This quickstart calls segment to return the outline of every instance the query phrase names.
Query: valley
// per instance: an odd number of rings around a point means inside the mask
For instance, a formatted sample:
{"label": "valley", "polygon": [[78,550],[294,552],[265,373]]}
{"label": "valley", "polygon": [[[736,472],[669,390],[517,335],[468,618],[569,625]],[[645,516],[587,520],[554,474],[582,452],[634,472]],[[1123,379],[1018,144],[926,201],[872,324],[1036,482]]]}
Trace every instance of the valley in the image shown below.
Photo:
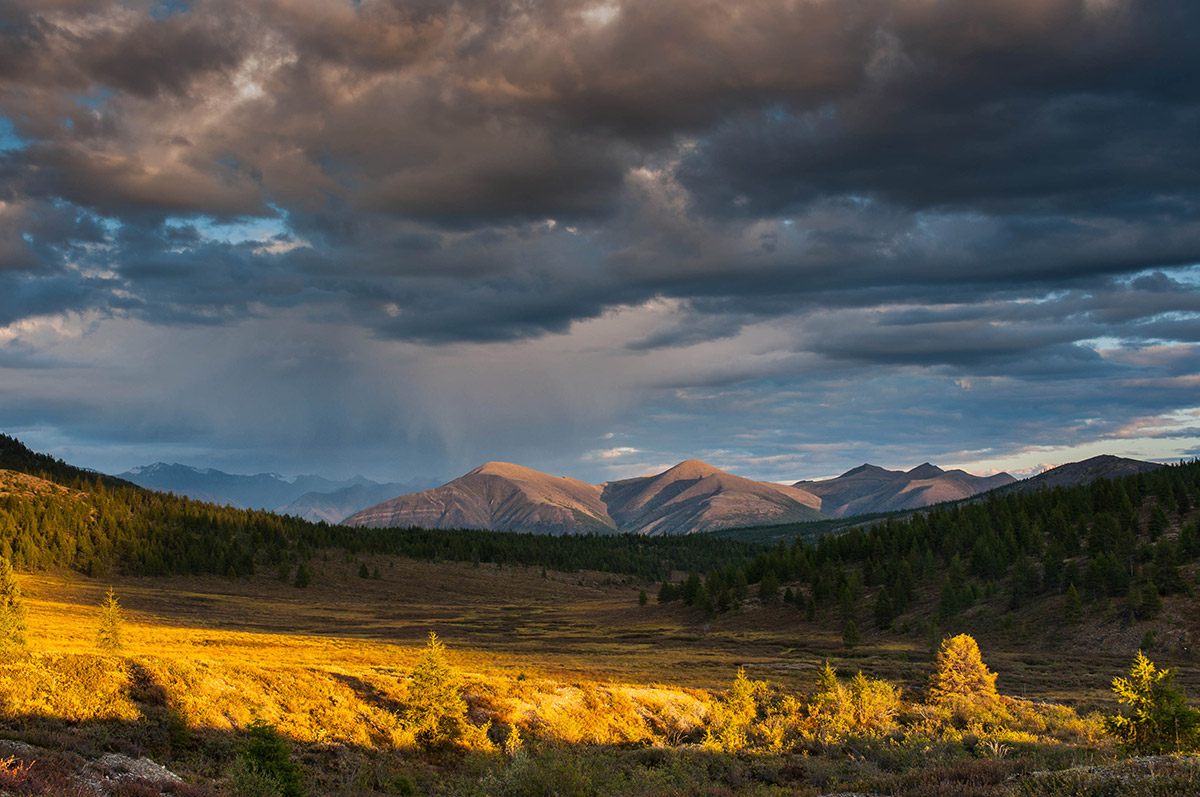
{"label": "valley", "polygon": [[[114,765],[154,773],[161,764],[183,779],[184,794],[286,795],[445,794],[825,794],[848,790],[891,794],[1052,795],[1067,781],[1102,790],[1118,779],[1150,794],[1187,794],[1200,771],[1200,761],[1185,755],[1155,766],[1118,745],[1105,729],[1118,708],[1110,687],[1142,649],[1190,695],[1200,693],[1195,596],[1200,581],[1200,462],[1140,470],[1112,481],[1002,494],[894,514],[826,536],[765,544],[704,534],[551,536],[466,529],[353,529],[173,498],[76,470],[4,438],[0,458],[0,552],[15,561],[22,611],[9,658],[0,664],[0,762],[0,786],[29,794],[158,794],[170,791],[149,776],[126,776]],[[977,645],[999,693],[966,693],[945,704],[932,688],[951,640]],[[431,666],[454,683],[445,705],[463,717],[444,741],[433,745],[417,723],[422,668]],[[255,733],[277,734],[287,768],[264,776],[246,750]],[[98,647],[100,608],[109,589],[123,611],[119,648]],[[667,491],[649,481],[623,496],[629,511],[652,508]],[[686,462],[678,482],[715,476]]]}

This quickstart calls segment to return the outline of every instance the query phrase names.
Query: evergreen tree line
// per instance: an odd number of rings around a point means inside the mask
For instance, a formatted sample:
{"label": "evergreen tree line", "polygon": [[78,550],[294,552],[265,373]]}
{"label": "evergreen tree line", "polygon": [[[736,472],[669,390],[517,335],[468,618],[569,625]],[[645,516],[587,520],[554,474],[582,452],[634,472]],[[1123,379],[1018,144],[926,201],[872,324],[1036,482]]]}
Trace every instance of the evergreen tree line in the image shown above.
{"label": "evergreen tree line", "polygon": [[[284,574],[295,570],[297,585],[307,583],[301,569],[319,548],[429,560],[544,567],[561,571],[596,570],[663,582],[658,600],[678,601],[723,613],[753,596],[765,604],[789,603],[809,616],[835,609],[848,621],[860,622],[863,599],[871,599],[870,620],[884,629],[915,600],[918,584],[940,583],[938,614],[945,621],[984,596],[1003,591],[1014,606],[1041,594],[1073,592],[1082,605],[1116,598],[1131,616],[1152,617],[1164,596],[1186,589],[1179,566],[1200,557],[1200,529],[1189,514],[1200,502],[1200,462],[1192,461],[1121,479],[1031,493],[1013,492],[880,521],[811,542],[801,538],[771,546],[707,534],[661,537],[630,535],[544,535],[476,530],[369,529],[332,526],[262,511],[224,507],[146,490],[117,479],[83,471],[28,449],[15,439],[0,434],[0,467],[40,477],[67,487],[70,494],[0,495],[0,554],[22,570],[65,565],[96,576],[112,569],[139,575],[198,574],[248,576],[261,566]],[[682,583],[671,580],[676,572],[691,573]]]}
{"label": "evergreen tree line", "polygon": [[21,472],[67,487],[70,494],[0,495],[0,554],[20,570],[67,566],[97,576],[113,570],[137,575],[214,574],[235,577],[251,575],[258,566],[289,574],[295,568],[297,586],[308,585],[306,564],[319,548],[341,548],[349,552],[397,556],[426,561],[454,561],[542,567],[561,571],[598,570],[655,581],[677,571],[710,571],[731,562],[746,563],[767,549],[765,545],[703,535],[688,537],[644,537],[636,535],[582,535],[556,536],[476,530],[370,529],[327,525],[262,511],[220,506],[147,490],[118,479],[83,471],[51,457],[32,452],[14,438],[0,435],[0,468]]}
{"label": "evergreen tree line", "polygon": [[[659,602],[678,601],[720,614],[752,596],[766,604],[792,604],[812,619],[817,613],[837,609],[845,623],[862,621],[863,600],[870,597],[869,619],[883,630],[910,607],[920,584],[940,584],[936,611],[941,622],[954,617],[983,596],[1003,595],[1012,609],[1045,594],[1067,594],[1068,611],[1081,615],[1085,604],[1123,598],[1120,608],[1132,618],[1150,618],[1161,609],[1161,596],[1189,590],[1179,567],[1200,557],[1200,528],[1192,512],[1200,503],[1200,462],[1193,460],[1142,474],[1031,493],[1016,491],[892,518],[809,542],[799,536],[790,546],[782,541],[744,565],[730,564],[707,572],[693,571],[683,582],[664,581],[659,591]],[[798,589],[780,592],[780,585],[798,583]]]}

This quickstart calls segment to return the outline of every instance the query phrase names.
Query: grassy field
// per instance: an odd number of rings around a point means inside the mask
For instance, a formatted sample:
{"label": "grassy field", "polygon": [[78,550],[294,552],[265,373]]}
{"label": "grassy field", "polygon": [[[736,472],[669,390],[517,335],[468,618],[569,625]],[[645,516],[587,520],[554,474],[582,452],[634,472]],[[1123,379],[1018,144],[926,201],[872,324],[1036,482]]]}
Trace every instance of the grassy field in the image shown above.
{"label": "grassy field", "polygon": [[[263,573],[247,580],[204,577],[90,579],[70,571],[22,577],[30,601],[32,645],[47,651],[84,652],[94,649],[90,616],[111,584],[131,618],[129,652],[185,656],[201,648],[213,659],[230,662],[263,661],[256,650],[269,650],[299,666],[368,665],[379,658],[408,663],[431,630],[439,634],[467,665],[490,671],[538,673],[548,677],[672,684],[709,689],[723,688],[738,667],[788,689],[809,690],[824,660],[918,689],[928,680],[933,654],[928,634],[915,626],[908,635],[872,631],[863,620],[863,644],[851,653],[844,648],[836,615],[810,623],[789,605],[762,607],[750,601],[739,611],[712,618],[676,603],[658,606],[653,598],[656,587],[597,573],[563,574],[530,569],[362,557],[347,561],[340,551],[314,561],[315,577],[309,589],[299,589]],[[1110,680],[1124,671],[1149,629],[1157,630],[1156,660],[1177,668],[1180,683],[1200,693],[1200,664],[1190,643],[1200,631],[1190,596],[1168,597],[1164,614],[1153,622],[1129,625],[1098,613],[1078,628],[1063,628],[1053,601],[1008,622],[987,602],[942,633],[968,631],[977,637],[1006,693],[1093,709],[1110,706]],[[362,562],[380,578],[358,578]],[[648,606],[637,605],[641,588],[651,595]],[[924,607],[918,602],[909,615],[918,616]]]}
{"label": "grassy field", "polygon": [[[204,793],[238,793],[231,779],[242,734],[256,717],[269,721],[290,741],[313,794],[428,793],[809,793],[870,784],[899,793],[936,793],[916,773],[928,763],[895,738],[845,750],[837,745],[747,758],[700,746],[739,667],[753,680],[769,682],[774,697],[810,694],[827,659],[846,677],[858,672],[899,685],[905,698],[919,698],[934,668],[928,633],[865,633],[862,646],[847,652],[835,618],[809,624],[794,607],[747,605],[715,620],[677,603],[638,605],[638,591],[655,587],[608,576],[329,554],[314,558],[312,586],[302,590],[264,573],[248,579],[201,577],[91,579],[69,571],[21,575],[29,610],[29,654],[0,666],[0,697],[6,717],[0,734],[61,755],[96,756],[110,750],[167,762]],[[1146,630],[1097,616],[1067,634],[1048,616],[1022,616],[1019,625],[999,622],[985,603],[963,622],[975,632],[1003,695],[1065,704],[1079,711],[1047,715],[1014,702],[1020,732],[982,721],[956,728],[946,717],[930,737],[953,782],[978,783],[946,794],[1007,794],[1009,774],[1081,764],[1110,765],[1120,757],[1086,713],[1116,708],[1108,688],[1113,677],[1124,673]],[[497,732],[450,757],[417,752],[404,727],[406,682],[431,630],[440,635],[463,678],[472,723]],[[1157,625],[1167,641],[1155,660],[1178,669],[1180,682],[1196,693],[1199,682],[1187,643],[1192,633],[1185,598],[1172,598]],[[111,585],[126,611],[125,644],[119,656],[96,655],[97,607]],[[505,757],[502,736],[515,726],[529,738],[529,755]],[[646,790],[639,790],[648,749],[664,751]],[[928,725],[915,702],[904,709],[909,729]],[[580,782],[559,769],[568,760],[588,777]],[[981,752],[989,739],[993,750],[1015,750],[1005,761]],[[362,563],[379,578],[359,578]]]}

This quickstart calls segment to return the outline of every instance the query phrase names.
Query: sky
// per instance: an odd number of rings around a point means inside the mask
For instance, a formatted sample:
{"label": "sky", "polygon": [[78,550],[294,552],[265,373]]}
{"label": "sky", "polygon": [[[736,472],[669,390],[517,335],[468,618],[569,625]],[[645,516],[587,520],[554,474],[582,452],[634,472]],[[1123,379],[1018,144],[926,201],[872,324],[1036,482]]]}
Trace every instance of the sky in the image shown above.
{"label": "sky", "polygon": [[201,0],[195,1],[7,0],[0,9],[0,430],[76,464],[112,472],[160,460],[240,472],[450,478],[493,459],[593,481],[642,475],[694,457],[751,478],[786,481],[835,475],[865,462],[905,470],[921,463],[1018,474],[1104,452],[1163,461],[1200,455],[1200,10],[1195,0],[457,0]]}

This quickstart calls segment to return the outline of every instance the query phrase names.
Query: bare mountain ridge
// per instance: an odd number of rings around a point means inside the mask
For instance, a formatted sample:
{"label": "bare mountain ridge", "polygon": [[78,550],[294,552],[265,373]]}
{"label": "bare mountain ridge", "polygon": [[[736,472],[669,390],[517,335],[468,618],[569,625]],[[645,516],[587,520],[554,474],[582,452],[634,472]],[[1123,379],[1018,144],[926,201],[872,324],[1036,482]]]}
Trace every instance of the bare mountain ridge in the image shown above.
{"label": "bare mountain ridge", "polygon": [[689,460],[661,474],[596,485],[549,475],[507,463],[489,463],[442,487],[393,499],[347,518],[345,524],[377,527],[414,525],[429,528],[463,527],[548,533],[628,532],[652,535],[690,533],[760,523],[795,522],[820,519],[816,498],[792,487],[734,476],[702,462]]}
{"label": "bare mountain ridge", "polygon": [[357,512],[343,521],[346,525],[375,527],[416,526],[427,528],[472,528],[521,531],[552,534],[600,532],[612,533],[617,530],[602,501],[600,487],[564,477],[554,477],[512,463],[488,463],[441,487],[401,496]]}
{"label": "bare mountain ridge", "polygon": [[867,464],[857,467],[833,479],[797,482],[794,486],[821,498],[819,509],[823,514],[838,518],[864,514],[917,509],[939,503],[960,500],[1017,482],[1010,474],[1002,473],[987,477],[976,476],[957,469],[946,471],[927,462],[907,471],[894,471]]}
{"label": "bare mountain ridge", "polygon": [[1125,476],[1148,472],[1163,467],[1162,464],[1137,460],[1109,455],[1101,455],[1078,462],[1069,463],[1052,468],[1034,476],[1003,487],[999,492],[1004,493],[1017,491],[1026,492],[1087,484],[1100,479],[1115,479]]}
{"label": "bare mountain ridge", "polygon": [[804,521],[820,519],[819,500],[803,490],[767,482],[760,482],[733,475],[696,460],[688,460],[661,474],[607,483],[603,487],[602,497],[619,529],[654,535],[705,532],[738,525],[754,525]]}

